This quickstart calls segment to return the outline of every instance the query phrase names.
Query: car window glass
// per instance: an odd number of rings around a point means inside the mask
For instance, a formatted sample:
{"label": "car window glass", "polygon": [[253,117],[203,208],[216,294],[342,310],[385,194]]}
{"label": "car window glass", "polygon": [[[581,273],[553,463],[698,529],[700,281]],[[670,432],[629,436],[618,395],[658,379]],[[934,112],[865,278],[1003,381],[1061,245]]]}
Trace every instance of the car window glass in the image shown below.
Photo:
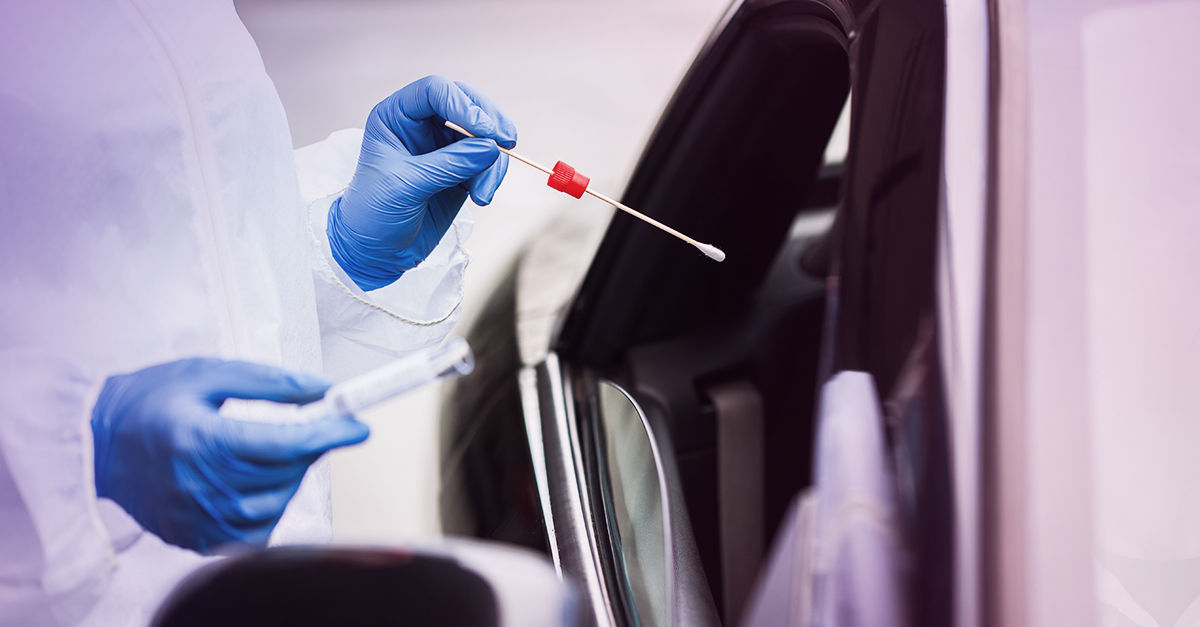
{"label": "car window glass", "polygon": [[851,107],[851,96],[848,96],[826,147],[823,160],[825,165],[839,164],[844,162],[848,151],[850,126],[849,116]]}
{"label": "car window glass", "polygon": [[831,228],[835,218],[836,210],[831,208],[798,213],[789,231],[789,240],[796,240],[814,237],[827,233]]}
{"label": "car window glass", "polygon": [[667,626],[667,570],[662,488],[656,454],[640,410],[622,390],[606,382],[599,382],[600,419],[603,425],[608,476],[611,487],[610,507],[616,522],[616,540],[628,590],[634,602],[638,622],[645,627]]}

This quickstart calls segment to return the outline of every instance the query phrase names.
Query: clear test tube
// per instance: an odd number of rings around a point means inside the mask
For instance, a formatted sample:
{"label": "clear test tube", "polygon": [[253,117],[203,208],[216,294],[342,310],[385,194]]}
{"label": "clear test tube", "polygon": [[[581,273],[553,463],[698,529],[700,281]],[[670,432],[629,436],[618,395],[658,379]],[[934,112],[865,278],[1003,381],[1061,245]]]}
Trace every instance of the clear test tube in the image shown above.
{"label": "clear test tube", "polygon": [[462,337],[454,337],[442,346],[409,355],[377,369],[332,386],[321,400],[311,403],[300,408],[300,413],[305,420],[317,420],[330,417],[344,417],[442,378],[469,374],[474,369],[474,357],[469,345]]}

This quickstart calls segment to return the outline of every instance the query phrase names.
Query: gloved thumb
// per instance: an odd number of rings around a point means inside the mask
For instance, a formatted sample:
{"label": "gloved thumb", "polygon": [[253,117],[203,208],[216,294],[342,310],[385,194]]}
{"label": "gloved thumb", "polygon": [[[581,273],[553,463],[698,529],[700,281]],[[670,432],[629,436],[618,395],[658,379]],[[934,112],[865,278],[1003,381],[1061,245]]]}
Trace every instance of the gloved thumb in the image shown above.
{"label": "gloved thumb", "polygon": [[310,423],[290,424],[278,424],[244,421],[226,418],[223,431],[224,442],[230,453],[236,456],[259,462],[284,463],[299,461],[309,464],[327,450],[362,442],[369,436],[370,430],[367,425],[352,418],[329,418]]}
{"label": "gloved thumb", "polygon": [[418,155],[411,158],[412,175],[431,196],[443,190],[468,181],[486,170],[493,165],[501,154],[495,142],[487,139],[467,138],[423,155]]}
{"label": "gloved thumb", "polygon": [[206,399],[216,407],[229,398],[267,400],[278,402],[305,403],[320,399],[332,383],[319,375],[291,371],[272,366],[242,361],[229,361],[216,364],[207,372],[202,380]]}

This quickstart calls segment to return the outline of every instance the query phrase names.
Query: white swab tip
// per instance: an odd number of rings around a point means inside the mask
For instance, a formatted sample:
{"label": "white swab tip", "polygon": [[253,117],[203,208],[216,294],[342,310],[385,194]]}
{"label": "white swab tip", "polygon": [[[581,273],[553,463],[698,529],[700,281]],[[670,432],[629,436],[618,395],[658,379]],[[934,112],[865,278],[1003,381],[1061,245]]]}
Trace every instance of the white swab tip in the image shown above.
{"label": "white swab tip", "polygon": [[718,262],[723,262],[726,257],[725,253],[720,249],[708,244],[700,243],[696,243],[693,245],[710,258]]}

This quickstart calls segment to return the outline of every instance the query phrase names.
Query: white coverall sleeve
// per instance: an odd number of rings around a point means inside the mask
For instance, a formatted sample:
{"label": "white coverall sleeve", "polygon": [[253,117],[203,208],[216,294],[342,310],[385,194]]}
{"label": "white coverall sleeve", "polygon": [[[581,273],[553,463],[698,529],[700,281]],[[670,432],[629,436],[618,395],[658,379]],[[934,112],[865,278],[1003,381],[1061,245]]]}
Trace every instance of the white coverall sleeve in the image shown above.
{"label": "white coverall sleeve", "polygon": [[143,530],[114,501],[97,499],[93,476],[91,409],[105,379],[77,361],[41,350],[0,349],[0,378],[20,392],[0,396],[0,492],[0,626],[27,627],[69,625],[93,626],[144,625],[150,621],[157,604],[181,578],[210,559],[165,543]]}
{"label": "white coverall sleeve", "polygon": [[905,589],[909,557],[898,522],[895,481],[888,458],[882,413],[872,376],[864,372],[843,371],[830,379],[822,388],[815,451],[815,489],[817,498],[814,515],[812,624],[824,627],[906,627]]}
{"label": "white coverall sleeve", "polygon": [[71,362],[36,350],[8,349],[0,351],[0,373],[6,390],[0,397],[0,518],[0,625],[47,625],[72,624],[81,619],[103,593],[115,564],[107,535],[97,516],[95,489],[91,480],[90,429],[85,429],[96,384],[82,368]]}
{"label": "white coverall sleeve", "polygon": [[295,154],[302,199],[306,206],[309,238],[313,249],[314,281],[326,373],[336,380],[344,379],[413,351],[439,344],[454,326],[460,314],[463,295],[463,276],[471,256],[463,245],[473,226],[473,217],[464,205],[446,235],[425,261],[389,286],[369,292],[362,291],[340,267],[332,256],[326,233],[329,207],[346,189],[355,171],[363,134],[359,128],[334,132],[324,141],[298,149]]}

